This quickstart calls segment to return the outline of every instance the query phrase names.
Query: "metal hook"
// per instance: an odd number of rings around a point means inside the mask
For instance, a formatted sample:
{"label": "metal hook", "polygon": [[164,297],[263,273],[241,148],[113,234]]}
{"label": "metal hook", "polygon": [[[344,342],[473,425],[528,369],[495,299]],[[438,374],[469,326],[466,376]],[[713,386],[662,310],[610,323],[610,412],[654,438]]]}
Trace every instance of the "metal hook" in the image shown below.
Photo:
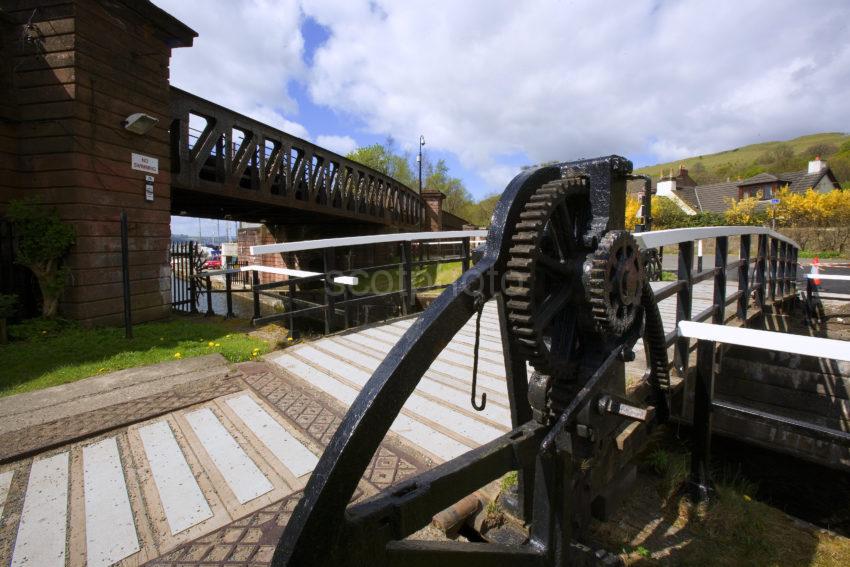
{"label": "metal hook", "polygon": [[475,410],[479,412],[486,408],[487,394],[482,392],[480,405],[476,402],[477,392],[477,380],[478,358],[480,335],[480,322],[483,311],[484,301],[483,295],[480,291],[475,293],[474,305],[477,310],[475,340],[473,364],[472,384],[471,395],[471,405]]}

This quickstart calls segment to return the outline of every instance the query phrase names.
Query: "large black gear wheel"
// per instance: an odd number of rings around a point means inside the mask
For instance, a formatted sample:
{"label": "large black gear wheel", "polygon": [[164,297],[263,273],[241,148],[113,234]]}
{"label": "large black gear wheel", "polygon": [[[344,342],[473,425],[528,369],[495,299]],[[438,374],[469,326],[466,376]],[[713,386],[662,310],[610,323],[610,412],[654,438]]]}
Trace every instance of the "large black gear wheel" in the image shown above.
{"label": "large black gear wheel", "polygon": [[578,309],[567,309],[569,304],[583,301],[580,276],[584,259],[589,251],[582,246],[582,235],[590,213],[586,178],[576,176],[543,184],[530,198],[521,214],[513,235],[507,264],[506,289],[509,327],[523,355],[538,372],[548,375],[564,374],[573,360]]}
{"label": "large black gear wheel", "polygon": [[632,327],[640,314],[640,307],[644,281],[646,280],[640,248],[632,235],[626,231],[617,230],[609,232],[602,238],[597,249],[588,261],[584,276],[587,297],[592,309],[595,331],[606,337],[621,337]]}

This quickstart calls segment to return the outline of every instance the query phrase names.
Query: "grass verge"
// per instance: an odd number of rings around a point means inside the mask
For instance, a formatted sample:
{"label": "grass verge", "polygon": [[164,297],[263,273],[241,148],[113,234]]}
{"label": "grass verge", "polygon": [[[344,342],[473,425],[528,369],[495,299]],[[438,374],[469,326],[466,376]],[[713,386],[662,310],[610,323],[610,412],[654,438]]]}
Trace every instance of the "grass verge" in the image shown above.
{"label": "grass verge", "polygon": [[72,382],[84,378],[118,370],[214,353],[219,353],[232,362],[245,361],[270,350],[269,343],[249,336],[239,329],[245,322],[177,317],[167,321],[138,324],[133,327],[134,339],[124,339],[124,328],[82,328],[72,323],[49,323],[37,320],[12,327],[9,332],[16,340],[0,347],[0,397]]}
{"label": "grass verge", "polygon": [[[599,524],[596,529],[597,535],[608,548],[623,550],[626,565],[643,567],[673,565],[687,567],[721,566],[736,567],[842,567],[850,564],[850,539],[814,527],[794,519],[780,510],[752,497],[758,487],[736,471],[714,471],[715,491],[709,505],[693,505],[682,488],[689,471],[690,455],[686,445],[668,434],[656,437],[641,457],[638,484],[621,512],[606,524]],[[650,503],[657,503],[659,509],[648,511]]]}

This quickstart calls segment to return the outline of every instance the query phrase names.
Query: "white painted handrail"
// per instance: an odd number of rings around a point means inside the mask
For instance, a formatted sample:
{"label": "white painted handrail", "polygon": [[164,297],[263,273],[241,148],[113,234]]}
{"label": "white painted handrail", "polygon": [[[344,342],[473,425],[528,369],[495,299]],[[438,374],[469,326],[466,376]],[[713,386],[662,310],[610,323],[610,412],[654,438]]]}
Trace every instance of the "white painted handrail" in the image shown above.
{"label": "white painted handrail", "polygon": [[679,321],[678,326],[678,335],[683,337],[749,347],[850,362],[850,341],[844,341],[832,339],[759,330],[688,321]]}
{"label": "white painted handrail", "polygon": [[793,240],[777,232],[765,227],[745,226],[718,226],[714,227],[700,227],[673,229],[636,233],[634,237],[642,248],[654,248],[673,245],[683,242],[715,238],[724,236],[755,235],[761,235],[765,234],[799,248],[799,244]]}
{"label": "white painted handrail", "polygon": [[809,279],[829,280],[850,281],[850,275],[844,275],[822,274],[814,274],[810,273],[805,275]]}
{"label": "white painted handrail", "polygon": [[417,232],[334,238],[252,246],[249,252],[253,255],[293,252],[312,250],[320,250],[328,248],[411,241],[420,241],[465,238],[484,237],[489,232],[485,230],[469,230],[465,231]]}
{"label": "white painted handrail", "polygon": [[[259,265],[246,265],[237,269],[204,271],[197,274],[199,276],[213,276],[222,275],[230,273],[249,272],[254,271],[289,276],[297,278],[309,277],[322,275],[321,273],[301,270],[274,267]],[[339,276],[332,279],[333,283],[345,285],[357,285],[359,281],[358,277],[350,276]]]}

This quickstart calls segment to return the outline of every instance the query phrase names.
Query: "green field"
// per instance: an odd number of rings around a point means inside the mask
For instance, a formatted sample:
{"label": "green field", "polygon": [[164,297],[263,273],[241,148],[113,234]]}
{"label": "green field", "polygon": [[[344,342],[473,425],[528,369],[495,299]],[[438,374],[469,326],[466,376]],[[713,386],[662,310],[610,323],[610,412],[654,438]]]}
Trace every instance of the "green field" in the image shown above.
{"label": "green field", "polygon": [[[790,147],[799,158],[800,162],[809,160],[815,156],[804,155],[807,149],[820,144],[832,145],[838,148],[850,140],[850,135],[842,133],[820,133],[803,136],[785,141],[775,141],[753,144],[717,153],[698,156],[685,157],[681,159],[638,169],[638,173],[647,174],[658,177],[662,171],[667,172],[671,169],[678,170],[679,165],[683,164],[688,168],[692,170],[699,161],[708,172],[717,170],[731,164],[732,170],[747,168],[756,162],[767,153],[782,145]],[[830,156],[821,156],[827,158]]]}

